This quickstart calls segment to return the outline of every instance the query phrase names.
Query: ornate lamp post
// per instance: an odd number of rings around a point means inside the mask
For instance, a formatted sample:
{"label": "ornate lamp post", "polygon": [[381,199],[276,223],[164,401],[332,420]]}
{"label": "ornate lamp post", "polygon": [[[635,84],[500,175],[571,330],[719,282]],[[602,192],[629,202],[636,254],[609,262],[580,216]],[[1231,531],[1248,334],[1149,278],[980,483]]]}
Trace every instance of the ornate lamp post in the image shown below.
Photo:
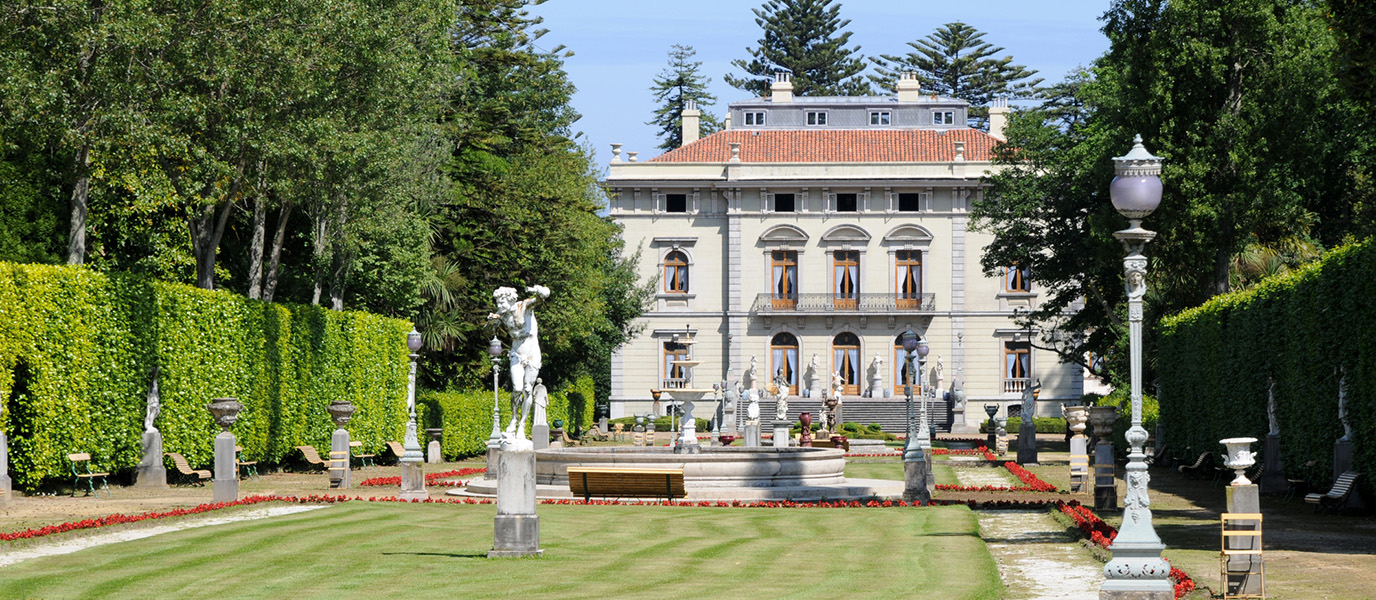
{"label": "ornate lamp post", "polygon": [[500,445],[501,435],[499,405],[499,385],[500,359],[502,352],[502,344],[494,334],[487,348],[492,364],[494,399],[492,418],[492,429],[487,444],[487,463],[488,467],[484,479],[495,479],[497,475],[496,463],[496,452]]}
{"label": "ornate lamp post", "polygon": [[423,464],[424,458],[417,436],[417,422],[415,406],[416,375],[418,352],[422,346],[422,335],[414,328],[407,336],[407,346],[409,350],[410,368],[408,390],[408,408],[409,414],[405,436],[403,456],[400,461],[402,482],[399,498],[407,500],[429,498],[424,486]]}
{"label": "ornate lamp post", "polygon": [[903,455],[905,482],[904,489],[904,500],[911,502],[930,502],[930,493],[927,479],[929,467],[925,449],[920,438],[927,436],[925,420],[925,407],[920,408],[921,418],[920,427],[914,428],[913,410],[914,394],[914,378],[920,378],[920,373],[915,368],[913,359],[925,356],[929,350],[927,343],[921,339],[909,328],[901,337],[907,376],[905,382],[906,428],[907,435]]}
{"label": "ornate lamp post", "polygon": [[1125,434],[1130,447],[1129,462],[1126,468],[1126,489],[1122,526],[1111,547],[1113,558],[1104,568],[1106,580],[1101,587],[1100,599],[1170,599],[1175,596],[1169,578],[1169,565],[1160,556],[1165,547],[1153,527],[1148,494],[1148,468],[1143,447],[1149,435],[1142,425],[1142,399],[1141,386],[1143,297],[1146,291],[1145,279],[1147,260],[1143,253],[1144,246],[1157,235],[1141,227],[1141,221],[1158,207],[1162,194],[1162,184],[1159,178],[1162,160],[1145,150],[1140,134],[1134,140],[1134,146],[1127,155],[1114,158],[1116,176],[1110,187],[1111,200],[1115,208],[1129,220],[1129,228],[1115,233],[1114,237],[1123,243],[1128,252],[1124,262],[1129,315],[1132,426]]}

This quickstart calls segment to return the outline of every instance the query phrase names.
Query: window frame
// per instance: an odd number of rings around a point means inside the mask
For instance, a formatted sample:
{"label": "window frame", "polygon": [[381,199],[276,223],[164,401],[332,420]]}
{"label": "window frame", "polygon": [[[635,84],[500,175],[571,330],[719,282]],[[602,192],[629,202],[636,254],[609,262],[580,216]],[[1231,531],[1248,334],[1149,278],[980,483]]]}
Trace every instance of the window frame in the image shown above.
{"label": "window frame", "polygon": [[[914,310],[920,308],[922,299],[923,281],[923,251],[916,249],[898,249],[894,251],[895,285],[894,291],[896,307],[901,310]],[[915,273],[915,290],[908,290],[904,289],[910,273]],[[914,254],[916,258],[912,258]]]}
{"label": "window frame", "polygon": [[[830,344],[833,364],[832,373],[842,373],[843,367],[849,366],[855,383],[851,383],[843,373],[842,395],[858,395],[863,385],[864,368],[863,361],[863,344],[858,335],[848,331],[842,331],[833,336]],[[849,351],[844,355],[841,362],[837,362],[835,354],[838,349],[855,349],[854,364]],[[844,336],[849,336],[855,339],[855,345],[837,343]]]}
{"label": "window frame", "polygon": [[954,111],[948,110],[933,110],[933,125],[950,125],[954,124]]}
{"label": "window frame", "polygon": [[805,121],[807,126],[828,126],[828,111],[824,110],[817,110],[815,111],[806,111],[806,119]]}
{"label": "window frame", "polygon": [[[664,281],[663,294],[688,294],[690,290],[690,263],[686,254],[680,250],[672,250],[665,255],[663,262]],[[671,274],[670,269],[675,271]]]}
{"label": "window frame", "polygon": [[1005,293],[1031,293],[1031,287],[1030,268],[1013,266],[1004,267],[1003,284]]}
{"label": "window frame", "polygon": [[[832,271],[833,275],[832,290],[832,305],[835,310],[858,310],[858,301],[860,290],[860,250],[834,250],[832,254]],[[836,280],[837,269],[844,269],[844,274],[840,280]]]}
{"label": "window frame", "polygon": [[892,124],[892,115],[891,111],[870,111],[870,126],[888,126]]}
{"label": "window frame", "polygon": [[[778,309],[791,310],[796,307],[798,299],[799,254],[797,250],[776,249],[770,251],[770,269],[768,273],[770,295],[774,308]],[[782,284],[787,289],[781,293],[777,290],[774,274],[775,268],[784,268]],[[791,283],[788,273],[791,269],[792,273]]]}
{"label": "window frame", "polygon": [[678,377],[674,377],[673,367],[670,364],[671,357],[679,357],[680,360],[691,360],[690,346],[670,340],[664,340],[661,345],[663,375],[661,379],[662,383],[672,379],[686,379],[687,368],[683,367],[679,367]]}
{"label": "window frame", "polygon": [[[689,212],[689,194],[664,194],[664,208],[663,212],[675,214],[685,214]],[[682,199],[682,210],[673,210],[671,207],[675,197]]]}
{"label": "window frame", "polygon": [[[780,366],[785,367],[785,373],[790,383],[790,395],[799,395],[799,385],[798,362],[801,356],[801,346],[796,335],[786,331],[780,331],[770,337],[770,363],[769,381],[773,382]],[[783,351],[783,365],[779,364],[775,361],[774,354],[776,350]],[[787,336],[792,339],[792,344],[776,342],[782,336]],[[787,351],[793,350],[793,363],[789,363]]]}
{"label": "window frame", "polygon": [[[775,193],[777,194],[770,194],[773,201],[773,206],[772,210],[775,212],[788,213],[798,213],[797,194],[793,193]],[[781,196],[787,196],[792,206],[787,210],[779,209],[779,199]]]}
{"label": "window frame", "polygon": [[[1005,340],[1003,346],[1001,371],[1002,389],[1004,393],[1021,393],[1022,389],[1013,382],[1022,381],[1024,387],[1030,382],[1032,369],[1031,342],[1025,341]],[[1023,369],[1022,377],[1017,376],[1017,368]],[[1014,357],[1014,361],[1010,364],[1008,359],[1010,355]],[[1018,359],[1017,356],[1026,356],[1026,361]]]}
{"label": "window frame", "polygon": [[745,126],[762,126],[766,123],[765,111],[743,111],[742,119]]}
{"label": "window frame", "polygon": [[[833,212],[858,213],[860,212],[860,193],[836,193],[834,196],[834,201]],[[854,208],[850,210],[844,210],[841,208],[842,196],[849,196],[854,203]]]}
{"label": "window frame", "polygon": [[[896,194],[897,198],[894,209],[898,212],[912,213],[913,212],[922,212],[923,193],[919,192],[901,192]],[[912,209],[903,209],[905,196],[910,197],[914,203]]]}

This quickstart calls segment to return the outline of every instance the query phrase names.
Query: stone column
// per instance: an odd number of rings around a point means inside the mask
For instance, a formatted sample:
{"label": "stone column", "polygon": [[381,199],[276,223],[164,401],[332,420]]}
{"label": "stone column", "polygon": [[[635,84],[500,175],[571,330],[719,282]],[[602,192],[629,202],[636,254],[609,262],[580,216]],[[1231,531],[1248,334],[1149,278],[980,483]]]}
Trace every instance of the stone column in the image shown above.
{"label": "stone column", "polygon": [[1024,416],[1020,425],[1018,442],[1017,463],[1023,465],[1036,465],[1038,461],[1038,454],[1036,446],[1036,428],[1030,416]]}
{"label": "stone column", "polygon": [[499,472],[497,498],[497,514],[494,520],[494,547],[488,554],[488,558],[505,558],[539,556],[543,554],[539,541],[539,519],[536,513],[535,452],[531,450],[503,450],[498,452]]}
{"label": "stone column", "polygon": [[[351,471],[349,463],[349,450],[350,436],[347,430],[341,427],[332,432],[331,441],[330,477],[331,488],[340,489],[349,489],[351,482]],[[343,463],[339,462],[336,457],[343,457]]]}
{"label": "stone column", "polygon": [[144,488],[164,489],[168,487],[166,471],[163,459],[163,442],[160,432],[156,428],[144,432],[142,439],[143,457],[137,468],[135,482],[135,487]]}
{"label": "stone column", "polygon": [[[1260,597],[1264,582],[1263,574],[1254,572],[1260,571],[1261,555],[1242,554],[1229,556],[1226,563],[1227,573],[1225,588],[1225,595],[1240,596],[1252,595]],[[1226,505],[1228,513],[1261,513],[1258,485],[1228,485],[1226,489]],[[1259,537],[1249,536],[1229,536],[1225,538],[1228,550],[1256,550],[1260,541]],[[1226,523],[1227,530],[1261,530],[1261,522],[1253,520],[1231,520]]]}
{"label": "stone column", "polygon": [[428,444],[427,449],[427,464],[438,464],[443,462],[441,436],[443,432],[443,428],[430,428],[425,431],[431,436],[431,440]]}
{"label": "stone column", "polygon": [[[786,420],[775,420],[771,422],[773,427],[773,447],[780,448],[788,447],[790,438],[789,432],[793,422]],[[750,427],[748,424],[747,429],[747,439],[749,439],[750,433]],[[758,436],[758,428],[756,428],[755,435]]]}
{"label": "stone column", "polygon": [[235,449],[236,441],[230,429],[236,421],[242,406],[235,398],[218,398],[206,406],[222,430],[214,439],[213,502],[231,502],[237,500],[238,484],[237,454]]}

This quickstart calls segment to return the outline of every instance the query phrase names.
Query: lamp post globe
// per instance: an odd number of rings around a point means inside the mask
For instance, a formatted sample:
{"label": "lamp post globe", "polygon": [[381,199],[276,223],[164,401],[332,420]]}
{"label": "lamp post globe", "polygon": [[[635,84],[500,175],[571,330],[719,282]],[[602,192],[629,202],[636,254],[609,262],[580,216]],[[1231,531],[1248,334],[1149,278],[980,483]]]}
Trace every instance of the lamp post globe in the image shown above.
{"label": "lamp post globe", "polygon": [[1114,237],[1123,243],[1128,253],[1124,260],[1129,322],[1132,424],[1125,436],[1129,444],[1129,460],[1124,478],[1126,487],[1122,525],[1110,548],[1114,557],[1104,566],[1105,580],[1100,589],[1100,599],[1170,599],[1174,597],[1173,587],[1169,580],[1170,565],[1160,556],[1165,547],[1153,527],[1148,492],[1149,477],[1144,449],[1148,435],[1142,424],[1142,339],[1143,299],[1147,290],[1146,279],[1147,260],[1143,253],[1145,246],[1156,234],[1141,227],[1141,221],[1159,206],[1163,189],[1160,177],[1162,159],[1145,150],[1140,134],[1134,140],[1134,146],[1126,155],[1114,158],[1116,177],[1110,185],[1110,198],[1116,210],[1129,220],[1129,228],[1114,233]]}
{"label": "lamp post globe", "polygon": [[[492,418],[492,427],[487,445],[490,450],[497,447],[500,442],[501,433],[500,422],[499,377],[500,367],[500,359],[503,347],[499,339],[494,335],[489,342],[487,350],[492,362],[494,400]],[[489,456],[490,459],[495,459],[495,456]],[[495,465],[495,460],[489,463]]]}

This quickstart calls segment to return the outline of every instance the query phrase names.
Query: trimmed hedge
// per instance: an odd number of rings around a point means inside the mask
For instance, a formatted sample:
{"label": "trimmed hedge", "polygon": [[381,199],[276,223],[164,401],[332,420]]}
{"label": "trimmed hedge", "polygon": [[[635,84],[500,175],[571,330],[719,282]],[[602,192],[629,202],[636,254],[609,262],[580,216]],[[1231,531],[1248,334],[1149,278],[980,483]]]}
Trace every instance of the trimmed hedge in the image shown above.
{"label": "trimmed hedge", "polygon": [[161,411],[155,424],[162,433],[165,451],[182,453],[193,466],[209,465],[213,459],[213,438],[218,429],[204,406],[214,397],[236,397],[245,405],[233,430],[248,459],[278,464],[300,445],[312,445],[326,453],[333,424],[324,408],[334,399],[349,399],[358,410],[346,429],[370,451],[380,452],[387,439],[399,439],[404,429],[408,363],[405,339],[410,323],[368,314],[253,301],[237,295],[122,275],[107,275],[79,267],[0,263],[0,401],[5,403],[3,424],[10,436],[10,462],[17,486],[31,490],[49,479],[70,477],[68,452],[91,452],[95,469],[117,471],[135,468],[142,456],[141,437],[152,368],[158,365]]}
{"label": "trimmed hedge", "polygon": [[[426,423],[436,423],[443,428],[442,451],[445,457],[451,460],[484,454],[492,428],[493,393],[491,389],[454,392],[425,392],[418,400],[418,404],[426,406],[431,420]],[[549,393],[548,420],[563,419],[571,431],[585,431],[592,425],[594,380],[584,375],[567,386]],[[499,422],[503,428],[511,417],[510,390],[500,389]],[[527,422],[527,433],[532,429],[533,414]]]}
{"label": "trimmed hedge", "polygon": [[[1376,319],[1372,312],[1372,299],[1376,297],[1376,244],[1369,240],[1335,249],[1320,260],[1286,275],[1269,278],[1252,289],[1216,297],[1202,305],[1164,319],[1158,361],[1162,421],[1169,446],[1180,451],[1190,445],[1196,452],[1221,450],[1219,439],[1252,435],[1263,441],[1269,429],[1267,413],[1268,379],[1273,381],[1286,477],[1306,479],[1315,489],[1327,489],[1332,479],[1333,443],[1345,433],[1338,417],[1339,366],[1346,375],[1347,411],[1354,434],[1354,465],[1376,464]],[[1376,479],[1364,477],[1358,483],[1371,498],[1376,491]],[[1313,459],[1317,467],[1306,471],[1301,466]]]}
{"label": "trimmed hedge", "polygon": [[[1034,417],[1034,424],[1036,433],[1056,433],[1063,434],[1066,430],[1066,423],[1064,419],[1059,417]],[[1021,425],[1021,417],[1013,417],[1008,419],[1004,429],[1010,433],[1017,433]],[[989,420],[985,419],[980,426],[980,432],[987,434],[989,430]]]}

